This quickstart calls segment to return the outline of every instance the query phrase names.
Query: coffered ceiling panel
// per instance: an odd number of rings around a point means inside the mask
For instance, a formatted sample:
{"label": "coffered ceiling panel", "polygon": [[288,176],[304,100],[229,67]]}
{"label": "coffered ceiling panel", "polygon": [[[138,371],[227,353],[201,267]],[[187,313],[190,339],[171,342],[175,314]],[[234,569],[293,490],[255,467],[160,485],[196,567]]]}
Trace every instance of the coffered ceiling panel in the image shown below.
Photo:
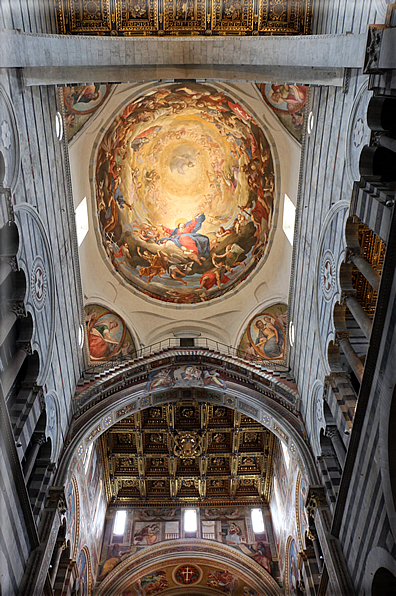
{"label": "coffered ceiling panel", "polygon": [[116,35],[124,36],[137,35],[210,35],[309,34],[311,29],[312,0],[55,0],[57,18],[58,32],[63,34]]}
{"label": "coffered ceiling panel", "polygon": [[101,439],[107,495],[110,501],[132,506],[136,506],[145,501],[160,504],[238,504],[247,504],[268,502],[270,489],[275,438],[269,431],[251,418],[222,406],[215,406],[204,403],[179,402],[163,406],[155,406],[126,418],[111,428]]}

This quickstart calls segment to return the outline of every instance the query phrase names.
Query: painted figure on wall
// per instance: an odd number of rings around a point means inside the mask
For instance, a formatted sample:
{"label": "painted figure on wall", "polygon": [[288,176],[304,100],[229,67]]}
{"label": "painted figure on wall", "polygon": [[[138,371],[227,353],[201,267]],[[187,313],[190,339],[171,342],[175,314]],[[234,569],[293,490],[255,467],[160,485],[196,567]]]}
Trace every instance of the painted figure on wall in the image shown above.
{"label": "painted figure on wall", "polygon": [[198,367],[191,365],[185,365],[180,367],[171,369],[163,369],[157,372],[150,373],[147,385],[147,390],[152,391],[163,387],[180,386],[186,386],[211,387],[224,390],[227,386],[226,382],[222,377],[222,373],[215,369],[203,367]]}
{"label": "painted figure on wall", "polygon": [[287,305],[278,304],[268,308],[265,312],[257,315],[251,319],[241,339],[238,350],[242,358],[249,360],[263,359],[268,360],[285,360],[286,337]]}
{"label": "painted figure on wall", "polygon": [[97,84],[66,87],[63,88],[63,96],[65,111],[65,121],[67,138],[69,142],[75,136],[99,108],[103,105],[110,93],[111,85]]}
{"label": "painted figure on wall", "polygon": [[298,558],[298,552],[296,542],[293,540],[290,545],[289,558],[289,576],[290,596],[298,596],[298,568],[297,564]]}
{"label": "painted figure on wall", "polygon": [[114,544],[109,547],[107,553],[106,557],[102,565],[101,571],[98,577],[99,581],[104,579],[107,575],[111,571],[122,561],[128,557],[136,552],[137,548],[136,546],[127,547],[120,544]]}
{"label": "painted figure on wall", "polygon": [[304,108],[307,100],[307,87],[290,84],[274,84],[264,83],[258,85],[265,102],[274,112],[289,132],[299,141],[301,141],[303,128],[304,124],[305,112]]}
{"label": "painted figure on wall", "polygon": [[232,595],[235,587],[237,583],[237,578],[230,573],[229,571],[225,570],[214,570],[208,574],[207,585],[211,587],[219,589],[227,594]]}
{"label": "painted figure on wall", "polygon": [[135,544],[142,546],[145,545],[151,545],[157,542],[159,537],[160,528],[159,524],[154,523],[154,524],[145,525],[140,522],[135,522],[135,529],[133,539]]}
{"label": "painted figure on wall", "polygon": [[98,305],[87,305],[85,308],[85,319],[87,330],[89,351],[91,360],[96,361],[115,359],[123,359],[133,357],[135,353],[134,343],[130,333],[127,328],[123,319],[114,312]]}
{"label": "painted figure on wall", "polygon": [[140,589],[140,594],[146,596],[146,595],[159,593],[169,586],[169,583],[166,577],[166,572],[162,570],[158,570],[160,571],[155,571],[145,576],[139,580],[138,585]]}
{"label": "painted figure on wall", "polygon": [[76,593],[80,596],[90,596],[91,592],[89,584],[88,569],[88,564],[86,552],[84,549],[80,552],[77,564],[77,574],[78,574],[76,582]]}
{"label": "painted figure on wall", "polygon": [[241,282],[254,270],[267,248],[269,230],[273,222],[275,194],[274,169],[269,144],[258,124],[242,106],[210,86],[193,83],[183,87],[177,84],[140,97],[130,104],[118,115],[105,133],[98,152],[96,167],[96,206],[103,246],[114,268],[131,284],[145,294],[164,301],[189,304],[208,300],[221,295]]}

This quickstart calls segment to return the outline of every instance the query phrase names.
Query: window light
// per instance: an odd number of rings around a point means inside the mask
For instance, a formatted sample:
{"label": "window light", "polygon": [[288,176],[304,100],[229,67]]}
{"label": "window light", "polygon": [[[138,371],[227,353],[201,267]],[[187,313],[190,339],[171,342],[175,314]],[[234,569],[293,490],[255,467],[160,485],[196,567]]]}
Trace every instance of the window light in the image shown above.
{"label": "window light", "polygon": [[263,533],[265,529],[264,525],[263,514],[261,509],[252,509],[251,512],[251,517],[253,529],[254,534],[258,534]]}
{"label": "window light", "polygon": [[87,200],[85,196],[78,206],[75,211],[77,234],[78,246],[81,245],[89,229],[88,218]]}
{"label": "window light", "polygon": [[91,442],[85,454],[84,465],[85,474],[87,474],[87,472],[91,457],[92,453],[93,446],[93,442]]}
{"label": "window light", "polygon": [[289,451],[286,445],[283,441],[281,441],[281,445],[287,469],[289,468],[290,464],[290,458]]}
{"label": "window light", "polygon": [[293,246],[293,241],[295,222],[295,207],[289,197],[285,193],[284,198],[283,223],[283,230],[291,245]]}
{"label": "window light", "polygon": [[195,509],[186,509],[184,513],[184,526],[185,532],[189,532],[188,533],[197,531],[197,513]]}
{"label": "window light", "polygon": [[118,510],[116,513],[114,525],[113,534],[119,536],[124,534],[125,527],[126,521],[126,510]]}
{"label": "window light", "polygon": [[59,141],[61,141],[63,137],[63,120],[61,114],[58,112],[56,112],[55,119],[55,125],[56,135]]}

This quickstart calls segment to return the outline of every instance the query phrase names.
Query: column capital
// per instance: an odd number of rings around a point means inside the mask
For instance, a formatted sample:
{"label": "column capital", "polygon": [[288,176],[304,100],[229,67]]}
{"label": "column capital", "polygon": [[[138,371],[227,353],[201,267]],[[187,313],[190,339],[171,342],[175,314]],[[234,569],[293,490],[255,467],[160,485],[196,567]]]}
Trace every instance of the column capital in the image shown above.
{"label": "column capital", "polygon": [[305,505],[307,511],[309,516],[313,518],[315,517],[316,510],[319,508],[328,507],[327,502],[325,494],[325,488],[321,485],[315,485],[309,487]]}
{"label": "column capital", "polygon": [[338,431],[337,427],[334,423],[334,425],[327,425],[325,431],[325,436],[331,439],[338,435]]}
{"label": "column capital", "polygon": [[67,505],[66,498],[63,486],[59,487],[54,486],[49,488],[47,500],[45,507],[47,509],[57,509],[61,517],[67,510]]}
{"label": "column capital", "polygon": [[350,333],[348,330],[344,330],[342,331],[336,331],[335,338],[335,342],[334,342],[338,347],[341,343],[341,342],[346,340],[349,342],[350,337]]}

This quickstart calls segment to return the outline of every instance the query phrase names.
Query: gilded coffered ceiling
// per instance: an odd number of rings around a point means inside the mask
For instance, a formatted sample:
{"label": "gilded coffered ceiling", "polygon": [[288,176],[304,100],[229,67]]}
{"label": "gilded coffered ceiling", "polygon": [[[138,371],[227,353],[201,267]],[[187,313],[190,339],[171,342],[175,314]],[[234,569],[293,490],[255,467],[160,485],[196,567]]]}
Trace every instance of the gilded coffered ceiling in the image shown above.
{"label": "gilded coffered ceiling", "polygon": [[190,402],[172,404],[152,407],[122,420],[101,437],[101,443],[106,487],[108,499],[119,504],[137,506],[148,500],[151,505],[200,503],[224,505],[268,502],[269,497],[275,436],[254,420],[224,406]]}
{"label": "gilded coffered ceiling", "polygon": [[312,0],[56,0],[57,22],[58,32],[63,34],[116,35],[124,36],[139,35],[273,35],[309,34],[311,29]]}

